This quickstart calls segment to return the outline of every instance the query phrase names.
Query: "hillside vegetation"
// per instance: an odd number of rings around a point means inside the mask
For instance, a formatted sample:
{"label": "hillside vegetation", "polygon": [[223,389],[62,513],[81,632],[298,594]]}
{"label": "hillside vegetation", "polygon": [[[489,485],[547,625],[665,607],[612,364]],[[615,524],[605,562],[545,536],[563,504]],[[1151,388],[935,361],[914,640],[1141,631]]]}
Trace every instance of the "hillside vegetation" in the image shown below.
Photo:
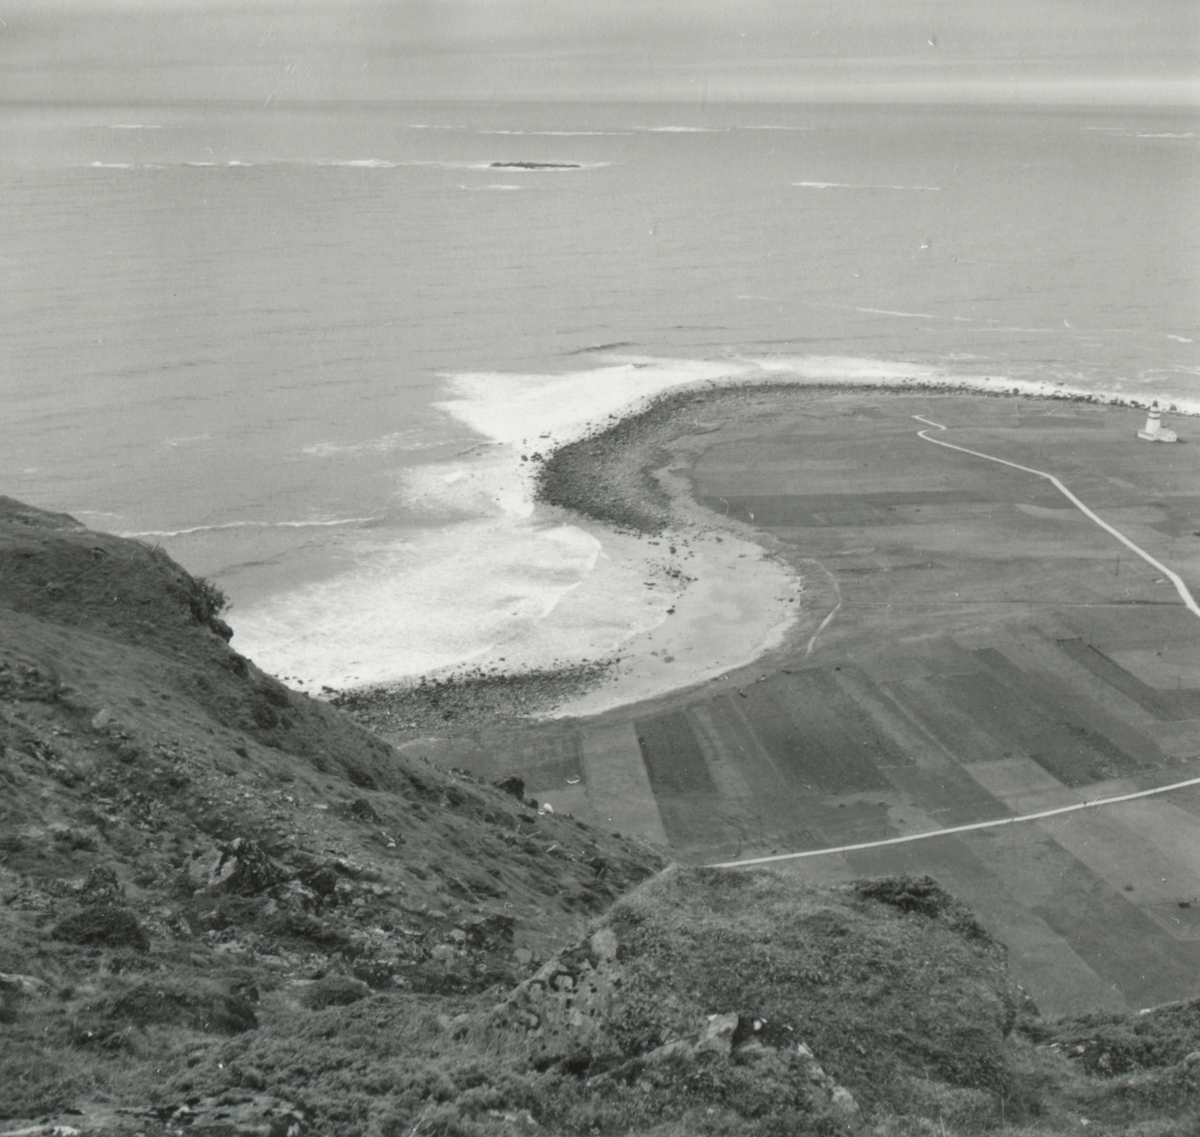
{"label": "hillside vegetation", "polygon": [[151,548],[0,497],[0,1132],[247,1137],[569,1134],[872,1134],[1061,1133],[1194,1134],[1200,1125],[1200,1006],[1178,1003],[1138,1016],[1046,1023],[1007,978],[1004,949],[932,881],[892,879],[819,889],[778,873],[668,868],[663,850],[539,809],[515,778],[500,788],[402,756],[335,708],[286,688],[231,649],[218,592]]}

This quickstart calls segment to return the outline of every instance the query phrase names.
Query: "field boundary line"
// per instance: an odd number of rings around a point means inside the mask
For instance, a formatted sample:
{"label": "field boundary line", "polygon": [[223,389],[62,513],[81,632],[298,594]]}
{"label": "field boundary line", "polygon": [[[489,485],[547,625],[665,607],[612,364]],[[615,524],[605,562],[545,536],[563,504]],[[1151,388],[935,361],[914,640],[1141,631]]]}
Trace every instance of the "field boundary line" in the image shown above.
{"label": "field boundary line", "polygon": [[1200,776],[1180,782],[1111,797],[1082,802],[1029,814],[972,823],[871,841],[784,854],[709,864],[706,868],[731,868],[878,848],[978,830],[1037,820],[1152,796],[1200,784]]}
{"label": "field boundary line", "polygon": [[[930,443],[1004,465],[1048,480],[1074,505],[1090,519],[1121,542],[1137,555],[1166,576],[1171,581],[1186,607],[1200,619],[1200,606],[1180,577],[1095,513],[1087,506],[1055,476],[1049,473],[931,437],[926,430],[916,432],[919,438]],[[913,419],[926,423],[929,427],[944,431],[946,426],[919,415],[913,415]]]}

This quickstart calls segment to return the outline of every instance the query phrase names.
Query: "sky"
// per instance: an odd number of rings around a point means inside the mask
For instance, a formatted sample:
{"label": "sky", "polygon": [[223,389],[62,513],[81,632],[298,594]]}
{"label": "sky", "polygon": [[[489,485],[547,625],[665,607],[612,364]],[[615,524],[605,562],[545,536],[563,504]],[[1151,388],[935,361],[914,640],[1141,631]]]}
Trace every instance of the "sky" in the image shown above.
{"label": "sky", "polygon": [[592,99],[681,101],[906,100],[1121,102],[1200,104],[1200,4],[1193,0],[289,0],[0,0],[0,100],[108,101],[415,99]]}

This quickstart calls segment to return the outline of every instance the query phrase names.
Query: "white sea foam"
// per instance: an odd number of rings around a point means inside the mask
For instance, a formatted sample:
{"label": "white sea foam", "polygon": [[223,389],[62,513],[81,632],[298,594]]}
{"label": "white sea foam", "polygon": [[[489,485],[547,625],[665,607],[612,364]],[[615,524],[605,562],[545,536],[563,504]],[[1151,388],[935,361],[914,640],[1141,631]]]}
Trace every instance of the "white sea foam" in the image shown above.
{"label": "white sea foam", "polygon": [[1076,398],[1093,399],[1118,405],[1146,406],[1152,398],[1170,404],[1181,414],[1200,415],[1200,400],[1179,396],[1171,392],[1146,392],[1139,383],[1137,393],[1116,388],[1102,389],[1097,386],[1084,386],[1056,378],[1028,379],[1001,374],[993,376],[965,376],[948,369],[887,361],[841,357],[794,357],[778,356],[745,360],[762,369],[763,374],[803,382],[828,383],[849,386],[874,385],[902,387],[910,385],[939,389],[1010,393],[1039,398]]}
{"label": "white sea foam", "polygon": [[519,130],[494,129],[478,131],[482,135],[521,136],[569,137],[618,136],[629,136],[634,132],[628,131],[592,131],[578,130],[574,131],[564,130],[531,130],[527,131]]}
{"label": "white sea foam", "polygon": [[399,471],[400,494],[408,508],[426,512],[437,526],[394,544],[362,543],[357,567],[333,580],[313,584],[236,611],[237,645],[272,671],[335,687],[394,681],[457,666],[495,664],[517,670],[606,657],[664,622],[678,586],[675,578],[663,578],[661,587],[647,588],[647,546],[636,539],[549,520],[536,511],[533,496],[534,453],[584,433],[667,389],[755,371],[750,363],[636,359],[582,372],[537,375],[471,374],[446,377],[451,396],[440,409],[487,439],[449,461],[429,463]]}
{"label": "white sea foam", "polygon": [[1089,126],[1082,129],[1091,132],[1102,132],[1114,137],[1145,139],[1188,139],[1197,137],[1195,132],[1138,132],[1125,127],[1103,127]]}
{"label": "white sea foam", "polygon": [[940,191],[942,187],[929,185],[863,184],[812,181],[791,182],[794,187],[823,189],[840,188],[858,190],[873,190],[880,189],[893,190]]}
{"label": "white sea foam", "polygon": [[392,169],[397,167],[400,163],[383,159],[368,159],[328,160],[317,164],[335,167],[362,168],[375,169]]}
{"label": "white sea foam", "polygon": [[432,438],[425,432],[415,429],[405,429],[376,438],[352,443],[339,443],[327,441],[312,443],[301,448],[301,453],[311,457],[322,458],[345,455],[353,456],[373,453],[414,452],[438,448],[456,440]]}
{"label": "white sea foam", "polygon": [[852,310],[867,314],[874,314],[898,317],[909,318],[932,319],[936,318],[932,314],[922,313],[913,313],[896,310],[892,310],[872,308],[853,308]]}
{"label": "white sea foam", "polygon": [[175,538],[209,532],[238,529],[305,528],[324,528],[364,524],[378,520],[372,517],[271,521],[243,520],[171,530],[148,530],[125,532],[116,535],[123,537],[140,539],[149,537],[162,538]]}
{"label": "white sea foam", "polygon": [[772,356],[747,358],[744,362],[760,369],[764,375],[776,380],[782,374],[797,380],[850,385],[885,383],[956,381],[938,368],[894,361],[854,357],[828,356]]}
{"label": "white sea foam", "polygon": [[[578,587],[601,555],[600,541],[575,526],[502,518],[445,526],[384,547],[363,548],[359,568],[335,580],[314,584],[236,614],[236,644],[269,670],[333,687],[389,681],[488,659],[513,656],[508,662],[551,665],[568,646],[546,628],[546,620],[565,595]],[[612,646],[603,641],[594,650]]]}
{"label": "white sea foam", "polygon": [[528,518],[534,510],[529,466],[520,464],[511,445],[481,448],[457,461],[430,463],[400,471],[401,494],[407,507],[441,518],[509,517],[515,519]]}
{"label": "white sea foam", "polygon": [[139,124],[135,123],[131,124],[119,123],[117,124],[110,124],[109,129],[118,130],[160,130],[164,128],[161,125],[153,124]]}
{"label": "white sea foam", "polygon": [[680,385],[740,376],[753,368],[751,364],[737,361],[631,358],[603,367],[582,371],[552,374],[468,373],[447,377],[453,398],[434,404],[484,437],[500,442],[563,442],[605,422],[609,416],[628,411],[633,405]]}
{"label": "white sea foam", "polygon": [[67,509],[65,512],[77,518],[84,517],[100,517],[120,520],[127,515],[116,513],[109,511],[86,509]]}

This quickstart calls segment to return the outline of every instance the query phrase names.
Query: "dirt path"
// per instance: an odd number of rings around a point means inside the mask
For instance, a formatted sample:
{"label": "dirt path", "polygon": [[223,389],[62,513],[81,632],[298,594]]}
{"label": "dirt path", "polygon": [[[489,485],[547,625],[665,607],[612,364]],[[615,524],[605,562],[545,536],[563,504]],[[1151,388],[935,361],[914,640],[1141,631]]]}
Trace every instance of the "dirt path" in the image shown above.
{"label": "dirt path", "polygon": [[[1111,534],[1153,567],[1160,571],[1171,581],[1184,603],[1193,614],[1200,618],[1200,607],[1180,577],[1092,511],[1056,477],[1052,474],[930,437],[927,431],[917,431],[918,437],[933,444],[981,458],[1041,477],[1049,481],[1083,513],[1102,528]],[[914,419],[928,423],[930,427],[945,431],[947,427],[920,415],[913,415]]]}

